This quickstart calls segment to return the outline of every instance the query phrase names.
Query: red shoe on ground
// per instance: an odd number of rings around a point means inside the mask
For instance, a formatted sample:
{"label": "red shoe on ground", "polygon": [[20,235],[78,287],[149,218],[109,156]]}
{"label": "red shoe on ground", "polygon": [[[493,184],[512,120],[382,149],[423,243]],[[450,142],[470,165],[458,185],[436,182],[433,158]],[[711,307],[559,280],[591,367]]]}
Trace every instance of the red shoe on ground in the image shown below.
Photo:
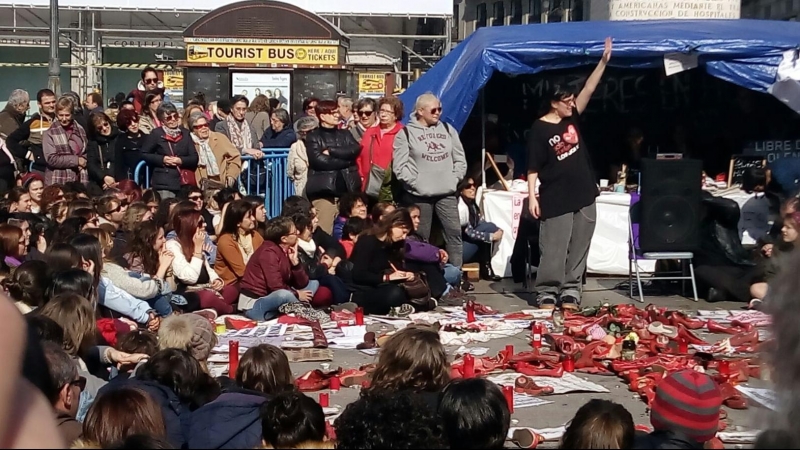
{"label": "red shoe on ground", "polygon": [[554,388],[550,386],[541,386],[537,385],[534,381],[524,376],[519,376],[515,381],[515,392],[522,393],[533,396],[551,395],[554,391]]}

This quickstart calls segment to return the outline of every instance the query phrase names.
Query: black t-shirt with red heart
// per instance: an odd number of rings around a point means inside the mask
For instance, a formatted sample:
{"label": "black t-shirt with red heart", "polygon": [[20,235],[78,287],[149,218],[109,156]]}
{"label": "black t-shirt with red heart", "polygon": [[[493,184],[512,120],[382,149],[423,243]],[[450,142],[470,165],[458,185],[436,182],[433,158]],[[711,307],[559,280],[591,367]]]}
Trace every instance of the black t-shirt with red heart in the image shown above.
{"label": "black t-shirt with red heart", "polygon": [[541,218],[546,219],[577,211],[593,203],[598,194],[598,190],[586,147],[577,125],[578,113],[573,108],[573,115],[563,119],[556,124],[538,120],[533,124],[528,137],[528,170],[537,173],[541,182],[539,202],[541,211]]}

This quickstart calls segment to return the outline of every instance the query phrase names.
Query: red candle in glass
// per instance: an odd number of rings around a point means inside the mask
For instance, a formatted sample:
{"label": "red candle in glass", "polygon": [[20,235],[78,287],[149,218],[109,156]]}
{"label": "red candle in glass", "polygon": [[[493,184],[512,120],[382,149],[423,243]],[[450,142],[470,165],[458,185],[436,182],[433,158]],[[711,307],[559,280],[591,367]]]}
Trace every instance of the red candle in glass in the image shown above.
{"label": "red candle in glass", "polygon": [[364,325],[364,311],[362,307],[358,307],[356,308],[355,317],[355,323],[357,326]]}
{"label": "red candle in glass", "polygon": [[239,359],[239,342],[233,340],[229,342],[229,378],[235,378],[238,367]]}
{"label": "red candle in glass", "polygon": [[332,391],[339,391],[341,386],[341,382],[339,378],[334,376],[330,379],[330,383],[329,388]]}
{"label": "red candle in glass", "polygon": [[463,358],[463,376],[465,379],[474,378],[475,374],[474,367],[474,357],[470,354],[466,354]]}
{"label": "red candle in glass", "polygon": [[510,344],[508,345],[506,345],[505,348],[506,359],[510,359],[514,354],[514,346]]}
{"label": "red candle in glass", "polygon": [[542,347],[542,341],[543,327],[540,322],[534,322],[532,326],[532,347],[537,349]]}
{"label": "red candle in glass", "polygon": [[467,315],[467,322],[470,323],[475,322],[474,305],[473,301],[468,301],[466,304],[465,308]]}
{"label": "red candle in glass", "polygon": [[678,347],[679,353],[683,354],[687,354],[689,349],[687,340],[682,338],[678,340]]}
{"label": "red candle in glass", "polygon": [[508,406],[510,413],[514,414],[514,390],[513,386],[502,386],[502,390]]}
{"label": "red candle in glass", "polygon": [[319,396],[319,403],[323,408],[328,407],[329,407],[329,394],[327,393],[320,393]]}
{"label": "red candle in glass", "polygon": [[574,361],[572,356],[571,355],[567,355],[563,362],[563,368],[565,372],[573,372],[575,368],[574,365]]}
{"label": "red candle in glass", "polygon": [[727,360],[720,360],[718,363],[718,372],[722,375],[729,375],[730,373],[730,362]]}

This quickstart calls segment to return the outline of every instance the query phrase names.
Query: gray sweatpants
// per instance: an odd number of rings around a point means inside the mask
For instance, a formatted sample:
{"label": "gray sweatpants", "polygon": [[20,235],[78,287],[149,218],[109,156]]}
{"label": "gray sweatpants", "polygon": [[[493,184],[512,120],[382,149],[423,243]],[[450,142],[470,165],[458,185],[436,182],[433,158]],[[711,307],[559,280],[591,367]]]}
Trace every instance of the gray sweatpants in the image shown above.
{"label": "gray sweatpants", "polygon": [[538,298],[552,297],[557,299],[560,294],[569,294],[581,299],[582,278],[585,271],[588,253],[596,222],[596,205],[594,202],[576,212],[542,220],[540,224],[539,243],[541,258],[536,277],[535,288]]}
{"label": "gray sweatpants", "polygon": [[429,240],[433,221],[434,212],[442,225],[446,248],[449,258],[449,263],[460,268],[463,262],[462,233],[458,211],[458,201],[455,195],[431,198],[419,197],[406,194],[408,202],[416,204],[420,209],[420,224],[418,232],[425,240]]}

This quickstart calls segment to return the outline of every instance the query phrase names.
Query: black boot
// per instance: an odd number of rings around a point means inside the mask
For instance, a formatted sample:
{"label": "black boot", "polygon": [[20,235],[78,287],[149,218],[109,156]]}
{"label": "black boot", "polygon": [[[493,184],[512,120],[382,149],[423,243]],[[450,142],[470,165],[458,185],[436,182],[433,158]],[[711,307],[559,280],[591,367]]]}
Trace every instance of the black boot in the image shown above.
{"label": "black boot", "polygon": [[480,246],[480,268],[479,266],[481,280],[482,279],[495,282],[499,281],[503,278],[496,275],[493,271],[491,264],[491,253],[492,248],[491,244],[485,244]]}

